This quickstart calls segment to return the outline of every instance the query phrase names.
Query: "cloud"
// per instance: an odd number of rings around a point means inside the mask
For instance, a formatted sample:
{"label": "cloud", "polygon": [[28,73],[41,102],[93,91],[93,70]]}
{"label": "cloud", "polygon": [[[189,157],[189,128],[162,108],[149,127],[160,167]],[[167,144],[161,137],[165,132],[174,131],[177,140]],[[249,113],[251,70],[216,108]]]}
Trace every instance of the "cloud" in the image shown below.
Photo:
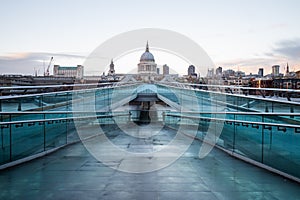
{"label": "cloud", "polygon": [[247,66],[258,66],[256,67],[271,66],[280,63],[285,62],[285,59],[284,59],[280,57],[275,56],[273,57],[258,57],[243,59],[236,59],[228,61],[222,62],[220,63],[224,66],[238,66],[242,67]]}
{"label": "cloud", "polygon": [[287,57],[291,59],[293,59],[299,61],[300,59],[300,38],[294,38],[296,39],[288,40],[283,40],[277,43],[275,48],[273,48],[273,52]]}
{"label": "cloud", "polygon": [[51,57],[54,57],[55,64],[61,64],[71,65],[67,63],[72,63],[72,65],[82,64],[82,63],[85,58],[85,56],[76,54],[66,53],[53,53],[37,52],[33,52],[31,53],[10,53],[0,56],[0,74],[34,74],[34,70],[38,70],[41,76],[44,71],[44,67],[47,67]]}
{"label": "cloud", "polygon": [[248,73],[256,74],[257,73],[259,68],[264,68],[266,74],[271,72],[271,66],[278,64],[282,66],[283,68],[286,64],[286,59],[283,58],[279,56],[257,56],[257,57],[242,59],[237,59],[225,61],[218,63],[219,66],[223,66],[226,69],[240,70],[245,72]]}
{"label": "cloud", "polygon": [[300,69],[300,38],[296,38],[288,40],[282,40],[276,43],[272,49],[268,52],[257,54],[257,53],[247,58],[243,58],[224,61],[218,63],[218,65],[223,66],[227,69],[230,68],[236,70],[240,70],[244,71],[248,73],[257,73],[258,68],[264,68],[266,73],[271,72],[271,66],[276,65],[280,65],[281,67],[282,73],[284,73],[285,67],[287,62],[288,62],[292,70],[296,70],[296,71]]}
{"label": "cloud", "polygon": [[268,27],[272,30],[277,29],[281,30],[285,28],[288,28],[289,26],[289,24],[287,23],[276,23],[271,25]]}

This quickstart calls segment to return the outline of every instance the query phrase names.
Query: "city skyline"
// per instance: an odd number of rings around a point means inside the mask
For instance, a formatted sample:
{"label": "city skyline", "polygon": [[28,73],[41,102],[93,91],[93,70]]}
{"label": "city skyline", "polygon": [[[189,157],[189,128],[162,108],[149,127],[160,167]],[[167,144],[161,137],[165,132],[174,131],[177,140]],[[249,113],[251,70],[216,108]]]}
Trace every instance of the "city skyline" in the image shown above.
{"label": "city skyline", "polygon": [[[300,69],[300,28],[297,21],[300,15],[297,9],[300,3],[292,0],[286,1],[252,1],[247,3],[238,1],[225,2],[216,0],[207,2],[203,1],[152,1],[146,4],[142,1],[132,1],[128,2],[116,1],[62,1],[40,2],[31,0],[25,2],[11,1],[2,3],[1,10],[2,37],[0,39],[1,44],[0,51],[0,62],[1,74],[8,73],[16,73],[33,74],[35,68],[40,70],[41,75],[43,71],[43,66],[48,64],[49,59],[53,56],[56,64],[69,66],[82,64],[91,51],[103,42],[113,36],[124,32],[141,28],[159,28],[172,30],[185,35],[196,42],[204,49],[214,62],[216,67],[221,66],[225,69],[241,70],[247,73],[257,73],[259,68],[264,68],[266,74],[271,72],[271,66],[279,64],[282,71],[288,61],[291,71]],[[184,65],[178,61],[168,62],[167,55],[153,51],[160,65],[166,64],[180,71],[186,71],[188,64]],[[136,67],[138,59],[132,59],[132,63],[127,64]],[[87,73],[93,74],[92,69],[87,69]],[[111,58],[106,58],[109,66]],[[116,60],[116,67],[120,64]]]}

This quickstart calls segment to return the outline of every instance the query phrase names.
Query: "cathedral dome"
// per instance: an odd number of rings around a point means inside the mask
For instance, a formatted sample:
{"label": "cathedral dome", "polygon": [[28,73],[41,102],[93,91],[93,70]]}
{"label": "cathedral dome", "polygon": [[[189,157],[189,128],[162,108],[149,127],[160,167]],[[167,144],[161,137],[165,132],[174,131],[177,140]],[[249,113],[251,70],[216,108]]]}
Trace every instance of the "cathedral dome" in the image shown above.
{"label": "cathedral dome", "polygon": [[146,50],[141,56],[140,61],[141,62],[147,62],[152,61],[150,62],[155,62],[153,54],[149,52],[149,48],[148,43],[147,41]]}
{"label": "cathedral dome", "polygon": [[153,53],[148,52],[144,52],[141,57],[140,59],[141,63],[143,61],[150,61],[155,62],[154,57],[152,54]]}

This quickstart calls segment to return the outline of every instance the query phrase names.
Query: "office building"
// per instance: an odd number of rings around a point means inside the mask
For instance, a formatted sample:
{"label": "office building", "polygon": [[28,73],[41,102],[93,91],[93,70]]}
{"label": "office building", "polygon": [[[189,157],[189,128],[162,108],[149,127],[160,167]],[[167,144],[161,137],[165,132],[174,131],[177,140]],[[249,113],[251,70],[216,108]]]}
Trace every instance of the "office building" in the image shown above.
{"label": "office building", "polygon": [[279,72],[280,66],[278,65],[273,65],[272,68],[272,76],[275,77],[279,76]]}
{"label": "office building", "polygon": [[190,65],[188,68],[188,75],[191,76],[191,75],[195,74],[195,66],[194,65]]}
{"label": "office building", "polygon": [[263,68],[259,68],[258,75],[259,77],[263,77],[264,75],[264,69]]}
{"label": "office building", "polygon": [[164,66],[163,64],[163,75],[169,75],[169,66],[165,64]]}

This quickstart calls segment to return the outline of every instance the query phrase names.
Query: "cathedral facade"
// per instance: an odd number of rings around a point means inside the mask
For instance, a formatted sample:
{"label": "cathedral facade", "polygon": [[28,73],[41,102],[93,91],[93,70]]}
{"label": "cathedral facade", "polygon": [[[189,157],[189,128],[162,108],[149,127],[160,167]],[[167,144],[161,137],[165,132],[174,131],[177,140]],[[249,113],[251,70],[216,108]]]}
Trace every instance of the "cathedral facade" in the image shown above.
{"label": "cathedral facade", "polygon": [[143,75],[151,76],[152,75],[157,75],[157,63],[156,65],[154,57],[152,53],[150,53],[149,48],[148,41],[147,43],[145,52],[141,55],[139,64],[138,65],[138,74]]}

